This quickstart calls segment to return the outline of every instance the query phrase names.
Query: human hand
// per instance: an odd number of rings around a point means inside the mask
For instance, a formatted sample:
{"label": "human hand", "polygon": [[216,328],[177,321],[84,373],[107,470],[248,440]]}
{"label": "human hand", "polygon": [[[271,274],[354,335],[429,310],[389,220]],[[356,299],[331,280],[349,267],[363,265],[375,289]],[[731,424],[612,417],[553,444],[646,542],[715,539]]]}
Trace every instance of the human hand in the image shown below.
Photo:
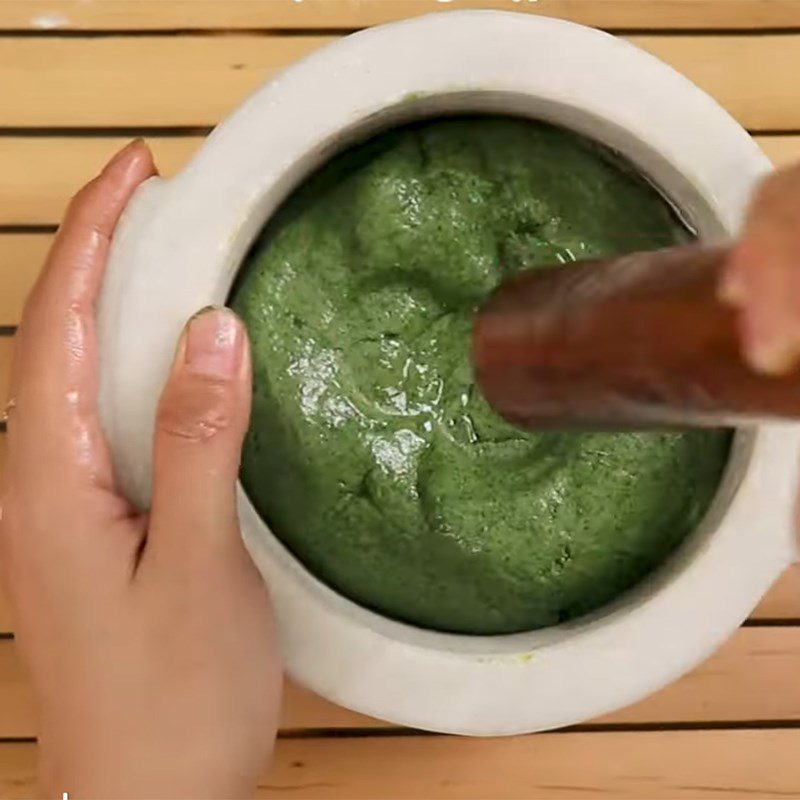
{"label": "human hand", "polygon": [[734,246],[721,287],[721,298],[739,309],[743,349],[749,363],[759,372],[778,375],[792,371],[800,359],[800,164],[793,167],[779,171],[766,178],[754,194],[739,242]]}
{"label": "human hand", "polygon": [[8,423],[8,455],[5,486],[0,496],[0,566],[15,614],[18,643],[31,674],[39,711],[41,789],[49,794],[82,797],[241,797],[252,793],[274,742],[280,686],[280,671],[267,592],[241,541],[236,514],[235,491],[241,445],[250,412],[250,362],[246,333],[232,312],[208,309],[188,322],[160,403],[154,447],[153,503],[149,515],[138,515],[115,490],[110,458],[97,416],[97,367],[94,309],[113,229],[136,186],[156,172],[146,145],[136,141],[120,152],[72,201],[41,276],[26,306],[16,342]]}

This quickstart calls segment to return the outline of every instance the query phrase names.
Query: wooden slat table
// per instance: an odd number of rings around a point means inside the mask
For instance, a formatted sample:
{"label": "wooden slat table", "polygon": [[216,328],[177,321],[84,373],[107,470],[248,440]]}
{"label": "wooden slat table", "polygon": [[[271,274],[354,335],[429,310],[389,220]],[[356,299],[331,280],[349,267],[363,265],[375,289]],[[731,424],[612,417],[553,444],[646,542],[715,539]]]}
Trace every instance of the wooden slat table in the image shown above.
{"label": "wooden slat table", "polygon": [[[752,133],[777,165],[800,159],[800,0],[406,0],[0,0],[0,404],[5,398],[14,333],[25,296],[35,278],[68,196],[130,136],[146,134],[165,176],[179,170],[211,127],[267,76],[306,53],[351,30],[444,8],[489,7],[552,15],[606,28],[653,52],[707,89]],[[337,707],[288,682],[275,763],[264,774],[258,797],[273,798],[650,798],[749,798],[800,797],[800,568],[792,568],[781,578],[744,627],[706,663],[670,687],[634,706],[569,731],[499,740],[467,740],[398,729]],[[0,798],[33,797],[36,727],[29,684],[16,656],[11,615],[0,598]],[[0,473],[4,463],[5,439],[0,431]]]}

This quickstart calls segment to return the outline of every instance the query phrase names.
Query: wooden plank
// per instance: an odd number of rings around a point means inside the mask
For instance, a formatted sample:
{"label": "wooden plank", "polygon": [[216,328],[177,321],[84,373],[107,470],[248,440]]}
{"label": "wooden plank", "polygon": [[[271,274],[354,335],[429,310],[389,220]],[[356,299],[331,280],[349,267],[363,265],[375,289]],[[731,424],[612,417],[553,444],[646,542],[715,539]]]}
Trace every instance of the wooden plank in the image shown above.
{"label": "wooden plank", "polygon": [[[0,225],[54,224],[58,222],[71,195],[103,166],[109,157],[129,140],[125,137],[13,137],[0,140],[0,174],[4,175],[0,188]],[[38,262],[42,256],[41,243],[27,237],[17,238],[2,237],[0,241],[0,324],[9,324],[3,320],[12,297],[19,297],[12,287],[2,282],[14,280],[13,273],[30,260],[27,249],[33,248],[31,255]],[[168,177],[180,170],[204,141],[202,136],[156,137],[147,138],[162,176]],[[795,135],[756,136],[757,141],[777,166],[800,160],[800,136]]]}
{"label": "wooden plank", "polygon": [[630,41],[657,56],[688,77],[718,101],[745,127],[755,130],[800,130],[800,84],[786,81],[781,75],[795,74],[800,66],[800,36],[784,35],[780,36],[678,36],[674,37],[644,36],[630,37]]}
{"label": "wooden plank", "polygon": [[462,739],[439,736],[281,740],[278,744],[275,760],[256,793],[259,798],[292,798],[296,800],[406,800],[410,798],[435,798],[439,800],[550,800],[605,797],[644,800],[718,799],[735,800],[800,796],[800,772],[796,765],[800,731],[687,731],[634,733],[555,733],[504,739]]}
{"label": "wooden plank", "polygon": [[[596,724],[625,725],[692,723],[742,723],[771,722],[776,720],[800,722],[800,682],[797,677],[800,660],[800,628],[743,628],[711,658],[692,672],[656,694],[630,707],[595,720]],[[366,717],[337,706],[287,680],[280,726],[284,731],[383,728],[394,727],[387,723]],[[37,732],[29,683],[17,657],[13,640],[0,640],[0,738],[34,737]]]}
{"label": "wooden plank", "polygon": [[14,91],[5,93],[0,110],[0,126],[162,126],[215,124],[269,76],[336,37],[317,36],[223,35],[219,36],[121,37],[82,39],[38,38],[11,38],[0,41],[0,85],[16,87]]}
{"label": "wooden plank", "polygon": [[[273,800],[409,800],[587,800],[600,797],[642,800],[764,800],[800,796],[800,771],[796,768],[800,739],[799,730],[722,730],[591,733],[552,733],[504,739],[467,739],[443,736],[397,736],[365,738],[308,738],[279,740],[272,765],[265,772],[255,797]],[[0,795],[7,800],[24,800],[39,796],[35,782],[36,745],[25,743],[0,743]]]}
{"label": "wooden plank", "polygon": [[[246,95],[276,71],[333,39],[327,36],[293,36],[250,34],[78,38],[12,37],[0,41],[0,85],[15,86],[0,106],[0,126],[192,126],[213,124],[239,104]],[[748,128],[774,131],[800,129],[800,83],[785,78],[800,72],[800,34],[772,34],[768,35],[645,35],[630,37],[633,42],[659,56],[713,94]]]}
{"label": "wooden plank", "polygon": [[[80,0],[5,0],[0,7],[0,29],[34,30],[161,30],[305,28],[357,28],[442,10],[442,0],[253,0],[107,0],[91,3]],[[610,0],[447,0],[446,9],[489,8],[547,15],[605,28],[723,29],[800,27],[800,3],[792,0]]]}
{"label": "wooden plank", "polygon": [[[8,137],[0,140],[0,174],[4,175],[0,189],[0,225],[39,224],[50,224],[58,222],[69,199],[79,188],[98,172],[113,154],[130,141],[130,137],[57,137]],[[203,141],[203,137],[148,137],[148,143],[152,149],[161,174],[167,178],[180,169]],[[3,256],[0,252],[0,270],[3,269]]]}
{"label": "wooden plank", "polygon": [[19,324],[24,303],[36,279],[51,243],[53,237],[48,234],[0,234],[0,327],[15,326]]}

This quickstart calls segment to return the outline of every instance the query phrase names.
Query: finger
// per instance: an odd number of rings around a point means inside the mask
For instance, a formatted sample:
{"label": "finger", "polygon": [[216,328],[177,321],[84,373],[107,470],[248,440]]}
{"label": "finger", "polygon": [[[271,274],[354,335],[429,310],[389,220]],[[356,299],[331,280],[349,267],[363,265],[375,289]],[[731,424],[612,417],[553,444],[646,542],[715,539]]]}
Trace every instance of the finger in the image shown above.
{"label": "finger", "polygon": [[736,249],[735,257],[740,265],[739,291],[740,299],[734,303],[740,310],[739,321],[743,352],[746,359],[755,370],[766,374],[781,374],[791,369],[797,356],[800,345],[800,305],[795,298],[796,267],[780,253],[775,253],[771,242],[752,235]]}
{"label": "finger", "polygon": [[136,139],[124,147],[108,162],[99,175],[82,188],[71,200],[57,235],[44,271],[34,293],[55,293],[62,302],[68,296],[73,303],[90,304],[94,300],[102,277],[102,265],[117,223],[133,192],[142,181],[156,173],[151,152],[143,140]]}
{"label": "finger", "polygon": [[112,483],[110,462],[96,413],[97,375],[94,309],[114,228],[124,208],[137,186],[155,172],[150,152],[142,141],[135,141],[117,154],[97,177],[73,197],[39,280],[25,308],[16,344],[10,392],[16,404],[9,423],[11,471],[22,471],[25,480],[34,485],[88,481],[109,488]]}
{"label": "finger", "polygon": [[739,308],[744,356],[756,370],[769,374],[782,374],[792,369],[800,357],[800,166],[775,174],[765,181],[754,197],[740,243],[734,248],[720,288],[721,299]]}
{"label": "finger", "polygon": [[185,553],[187,532],[196,540],[238,540],[236,509],[236,487],[243,439],[248,425],[251,399],[250,357],[246,334],[240,320],[230,310],[213,308],[200,313],[189,321],[179,344],[171,373],[162,395],[158,410],[154,446],[154,472],[150,530],[147,548],[168,549],[174,546]]}

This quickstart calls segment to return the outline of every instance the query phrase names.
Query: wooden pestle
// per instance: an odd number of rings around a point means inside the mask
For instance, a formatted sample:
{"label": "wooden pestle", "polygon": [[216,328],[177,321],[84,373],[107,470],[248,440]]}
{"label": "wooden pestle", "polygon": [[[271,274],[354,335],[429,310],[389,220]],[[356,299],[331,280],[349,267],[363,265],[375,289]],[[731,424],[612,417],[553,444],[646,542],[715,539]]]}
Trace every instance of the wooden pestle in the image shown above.
{"label": "wooden pestle", "polygon": [[521,428],[574,428],[635,429],[663,426],[710,426],[753,423],[769,418],[800,418],[800,370],[781,378],[761,375],[751,370],[741,356],[736,311],[717,299],[719,280],[728,250],[695,245],[524,272],[503,282],[478,312],[473,329],[472,356],[477,384],[491,406],[506,419]]}

